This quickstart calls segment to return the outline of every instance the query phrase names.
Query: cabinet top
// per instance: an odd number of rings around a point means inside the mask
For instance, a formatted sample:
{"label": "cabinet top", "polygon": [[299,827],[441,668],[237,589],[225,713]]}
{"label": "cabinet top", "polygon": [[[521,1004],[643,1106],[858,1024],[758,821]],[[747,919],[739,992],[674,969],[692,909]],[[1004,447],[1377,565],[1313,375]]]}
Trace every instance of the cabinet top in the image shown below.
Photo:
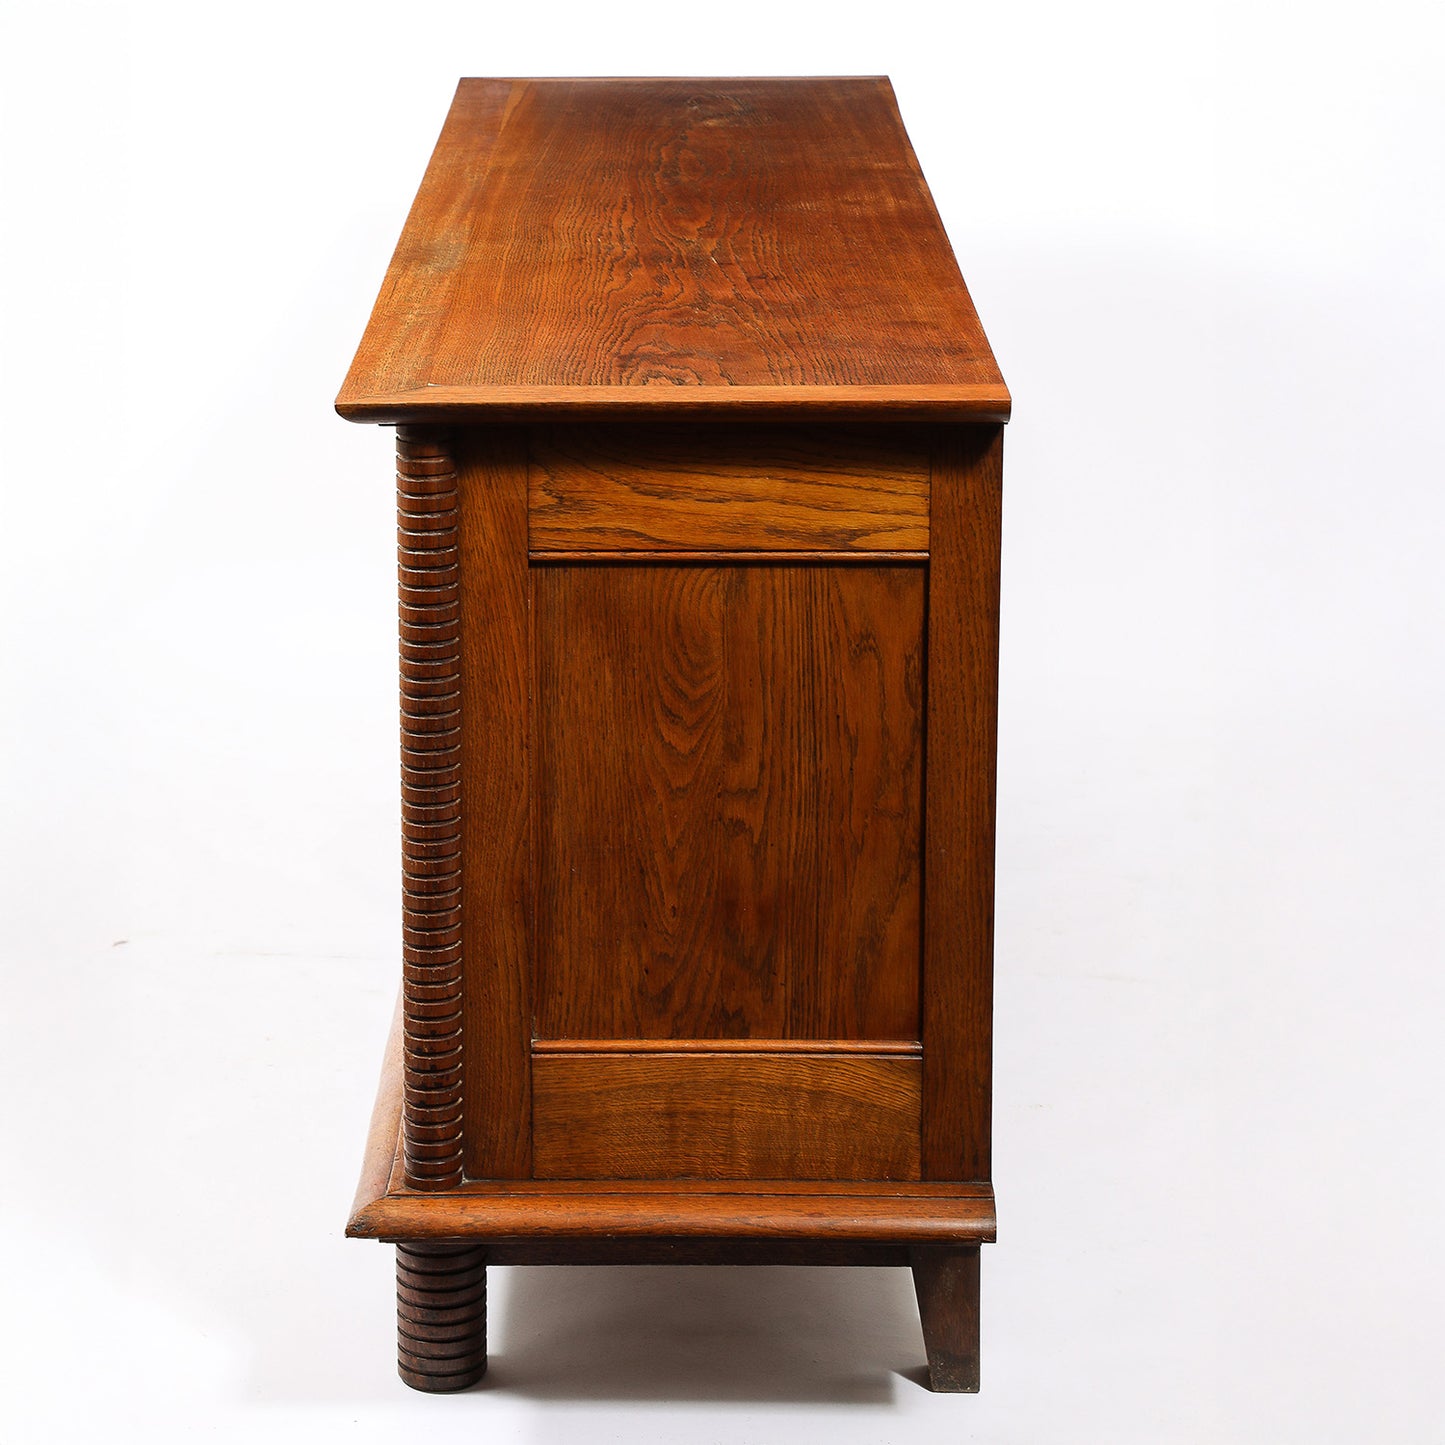
{"label": "cabinet top", "polygon": [[900,118],[888,79],[676,79],[462,80],[336,406],[350,420],[385,423],[578,416],[826,416],[1006,420],[1010,401]]}

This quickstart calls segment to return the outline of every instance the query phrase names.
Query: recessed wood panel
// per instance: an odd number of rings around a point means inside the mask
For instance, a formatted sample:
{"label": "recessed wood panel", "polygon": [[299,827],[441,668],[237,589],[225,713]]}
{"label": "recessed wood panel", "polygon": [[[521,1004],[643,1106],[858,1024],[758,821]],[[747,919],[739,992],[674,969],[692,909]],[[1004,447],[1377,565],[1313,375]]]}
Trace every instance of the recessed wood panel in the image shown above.
{"label": "recessed wood panel", "polygon": [[538,1055],[534,1059],[534,1155],[536,1178],[625,1178],[901,1180],[919,1178],[921,1063],[917,1058],[793,1055],[783,1054]]}
{"label": "recessed wood panel", "polygon": [[922,445],[899,432],[868,429],[653,427],[561,427],[532,434],[529,482],[529,546],[535,552],[590,552],[620,550],[825,551],[927,551],[929,459]]}
{"label": "recessed wood panel", "polygon": [[535,1029],[539,1038],[679,1038],[918,1039],[919,1013],[923,568],[915,566],[591,565],[534,567]]}

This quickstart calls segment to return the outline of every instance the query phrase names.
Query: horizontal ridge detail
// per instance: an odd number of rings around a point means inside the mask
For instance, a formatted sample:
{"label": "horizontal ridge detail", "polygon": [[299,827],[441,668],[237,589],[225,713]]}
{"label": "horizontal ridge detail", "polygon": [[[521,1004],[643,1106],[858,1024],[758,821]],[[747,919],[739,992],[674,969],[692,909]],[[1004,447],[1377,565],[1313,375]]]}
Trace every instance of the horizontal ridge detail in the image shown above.
{"label": "horizontal ridge detail", "polygon": [[[404,1043],[407,1084],[403,1104],[403,1159],[407,1187],[424,1190],[451,1188],[462,1179],[461,998],[460,902],[461,898],[460,688],[460,632],[457,471],[445,431],[403,427],[397,433],[399,616],[403,841]],[[398,1253],[399,1278],[436,1265]],[[414,1373],[453,1367],[450,1357],[443,1363],[412,1360]]]}
{"label": "horizontal ridge detail", "polygon": [[700,1053],[843,1054],[920,1056],[923,1048],[919,1042],[906,1040],[680,1039],[533,1039],[532,1051],[537,1054],[696,1054]]}

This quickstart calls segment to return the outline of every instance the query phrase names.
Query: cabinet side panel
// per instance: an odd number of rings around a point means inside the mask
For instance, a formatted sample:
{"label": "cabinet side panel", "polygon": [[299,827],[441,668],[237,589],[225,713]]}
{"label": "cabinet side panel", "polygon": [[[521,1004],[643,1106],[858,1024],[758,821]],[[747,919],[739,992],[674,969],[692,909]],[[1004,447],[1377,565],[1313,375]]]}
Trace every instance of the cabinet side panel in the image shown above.
{"label": "cabinet side panel", "polygon": [[923,1175],[932,1179],[985,1180],[990,1171],[995,782],[1002,427],[978,427],[941,434],[934,458],[931,498],[928,633],[923,1020],[924,1068]]}
{"label": "cabinet side panel", "polygon": [[525,442],[516,432],[479,428],[456,435],[460,492],[463,887],[466,1172],[470,1177],[521,1178],[531,1175],[530,1071],[528,739],[529,595]]}
{"label": "cabinet side panel", "polygon": [[920,566],[736,565],[621,565],[536,566],[536,886],[537,1034],[540,1039],[916,1039],[918,1035],[922,701],[920,681],[924,577]]}

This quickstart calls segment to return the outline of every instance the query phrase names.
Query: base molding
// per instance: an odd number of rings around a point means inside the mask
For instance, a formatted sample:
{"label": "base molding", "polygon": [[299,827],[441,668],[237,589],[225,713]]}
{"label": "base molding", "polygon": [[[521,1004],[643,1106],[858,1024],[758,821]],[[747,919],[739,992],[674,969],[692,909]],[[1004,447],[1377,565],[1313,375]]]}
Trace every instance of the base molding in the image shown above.
{"label": "base molding", "polygon": [[636,1181],[636,1189],[521,1187],[482,1180],[449,1191],[423,1192],[400,1189],[375,1197],[352,1215],[347,1235],[393,1242],[436,1240],[509,1241],[514,1248],[522,1241],[766,1241],[889,1246],[924,1244],[974,1246],[995,1239],[993,1193],[987,1185],[936,1185],[926,1193],[901,1193],[898,1186],[856,1184],[847,1192],[822,1191],[807,1181],[757,1184],[745,1191],[715,1192],[711,1185],[669,1181]]}
{"label": "base molding", "polygon": [[[674,1258],[682,1240],[702,1246],[732,1241],[767,1241],[856,1246],[977,1245],[995,1240],[994,1190],[988,1181],[627,1180],[467,1180],[448,1188],[419,1190],[407,1187],[402,1139],[402,1053],[397,1040],[398,1019],[384,1064],[361,1177],[346,1234],[397,1243],[436,1240],[490,1241],[512,1252],[544,1242],[629,1240],[661,1246],[665,1257]],[[903,1256],[887,1263],[908,1264]]]}
{"label": "base molding", "polygon": [[972,1391],[978,1388],[979,1245],[995,1239],[994,1192],[988,1181],[630,1180],[467,1180],[448,1188],[409,1189],[402,1140],[401,1012],[399,1007],[385,1059],[348,1235],[397,1245],[398,1368],[404,1382],[430,1394],[466,1389],[486,1371],[486,1266],[718,1265],[912,1268],[934,1391]]}

